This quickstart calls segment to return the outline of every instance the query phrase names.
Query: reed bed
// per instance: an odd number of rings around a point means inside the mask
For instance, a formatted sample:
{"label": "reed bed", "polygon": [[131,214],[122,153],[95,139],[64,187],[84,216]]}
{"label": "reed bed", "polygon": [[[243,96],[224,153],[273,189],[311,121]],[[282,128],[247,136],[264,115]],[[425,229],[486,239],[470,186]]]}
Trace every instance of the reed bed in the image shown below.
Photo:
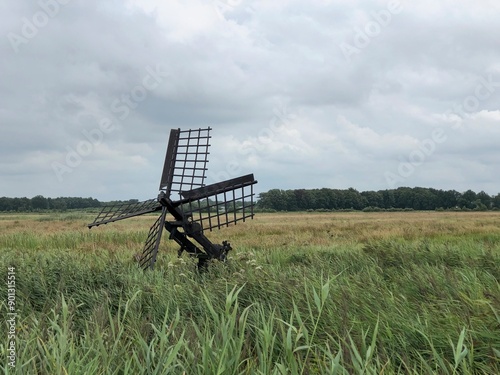
{"label": "reed bed", "polygon": [[[2,218],[0,237],[0,272],[6,281],[9,266],[16,269],[16,368],[10,368],[4,359],[0,367],[4,374],[400,374],[499,374],[500,368],[500,215],[493,213],[414,213],[357,213],[261,214],[255,221],[209,234],[214,240],[231,239],[235,248],[227,263],[213,263],[205,273],[197,273],[195,260],[186,257],[176,258],[176,248],[165,239],[154,272],[143,272],[134,264],[133,255],[141,246],[153,217],[143,217],[88,231],[83,225],[92,219],[86,215],[49,219],[34,215]],[[0,333],[0,350],[3,359],[7,357],[7,326],[3,324]],[[2,282],[0,289],[3,313],[7,311],[7,286]]]}

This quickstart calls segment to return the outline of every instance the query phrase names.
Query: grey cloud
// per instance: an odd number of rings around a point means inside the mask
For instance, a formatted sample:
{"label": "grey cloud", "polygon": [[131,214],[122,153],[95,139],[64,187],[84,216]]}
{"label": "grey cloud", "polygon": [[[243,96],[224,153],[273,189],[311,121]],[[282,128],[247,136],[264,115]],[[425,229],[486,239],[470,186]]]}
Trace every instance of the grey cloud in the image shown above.
{"label": "grey cloud", "polygon": [[[483,190],[496,194],[500,190],[495,172],[497,156],[499,86],[460,122],[461,131],[452,128],[448,113],[474,93],[480,79],[491,74],[500,82],[498,4],[466,1],[437,3],[427,0],[417,3],[403,2],[403,12],[392,16],[389,24],[348,62],[338,45],[345,42],[353,43],[356,28],[361,29],[388,5],[386,1],[304,1],[293,0],[242,2],[221,19],[211,4],[197,0],[164,2],[134,0],[128,3],[71,0],[15,54],[7,36],[11,32],[20,33],[24,16],[29,19],[42,8],[35,2],[23,1],[0,5],[0,73],[0,176],[0,196],[67,195],[95,196],[98,200],[154,197],[170,127],[214,127],[210,173],[222,176],[230,159],[237,162],[242,172],[255,172],[260,189],[308,187],[354,187],[361,190],[388,188],[383,173],[395,170],[436,128],[445,128],[447,137],[401,185]],[[50,165],[55,161],[64,163],[68,152],[87,140],[84,133],[95,130],[107,119],[115,126],[60,182]],[[130,94],[158,64],[168,73],[154,89],[147,90],[145,99],[119,112],[124,96]],[[261,140],[275,124],[279,130],[272,131],[268,145]],[[244,144],[254,147],[252,153],[240,152]],[[36,191],[27,182],[36,179]]]}

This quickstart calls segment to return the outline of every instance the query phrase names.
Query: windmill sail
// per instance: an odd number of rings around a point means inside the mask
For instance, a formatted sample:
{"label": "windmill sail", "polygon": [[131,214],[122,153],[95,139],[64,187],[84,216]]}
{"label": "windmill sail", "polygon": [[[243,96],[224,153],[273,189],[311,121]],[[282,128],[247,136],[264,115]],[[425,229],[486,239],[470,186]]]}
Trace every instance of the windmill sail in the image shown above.
{"label": "windmill sail", "polygon": [[104,207],[92,223],[88,224],[88,228],[132,217],[161,210],[162,207],[155,198],[143,202],[125,203],[121,203]]}
{"label": "windmill sail", "polygon": [[185,215],[191,217],[191,220],[201,225],[202,229],[211,231],[215,228],[219,229],[224,226],[228,226],[233,223],[235,224],[239,221],[245,221],[254,216],[254,196],[253,185],[257,183],[254,178],[253,174],[244,176],[181,193],[184,199],[179,202]]}
{"label": "windmill sail", "polygon": [[173,191],[179,193],[182,191],[204,186],[205,175],[207,169],[210,134],[211,128],[200,129],[182,131],[179,129],[172,129],[170,135],[163,171],[160,183],[160,190],[164,190],[169,197]]}
{"label": "windmill sail", "polygon": [[161,239],[162,233],[165,223],[165,219],[167,211],[164,207],[161,214],[154,223],[151,227],[146,240],[144,248],[140,257],[138,258],[139,266],[144,269],[148,268],[153,269]]}

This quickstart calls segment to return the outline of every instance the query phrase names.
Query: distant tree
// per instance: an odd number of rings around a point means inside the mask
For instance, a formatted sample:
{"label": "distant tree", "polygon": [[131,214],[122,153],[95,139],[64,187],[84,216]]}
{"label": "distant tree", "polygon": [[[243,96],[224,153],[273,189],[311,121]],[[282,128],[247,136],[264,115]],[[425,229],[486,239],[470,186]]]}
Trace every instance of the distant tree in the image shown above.
{"label": "distant tree", "polygon": [[294,190],[287,190],[284,192],[285,202],[286,200],[285,206],[285,210],[288,211],[295,211],[299,210],[299,206],[298,205],[296,196],[294,192]]}
{"label": "distant tree", "polygon": [[440,207],[447,209],[456,207],[458,204],[458,199],[459,199],[461,195],[458,191],[452,190],[445,191],[441,190],[437,190],[438,202],[437,204],[439,208]]}
{"label": "distant tree", "polygon": [[395,203],[394,207],[397,208],[413,208],[414,206],[414,200],[415,196],[414,192],[411,188],[407,187],[399,187],[394,191]]}
{"label": "distant tree", "polygon": [[49,207],[50,209],[59,210],[63,211],[67,209],[67,203],[65,198],[59,197],[59,198],[49,199]]}
{"label": "distant tree", "polygon": [[395,207],[396,203],[395,194],[394,195],[394,190],[385,190],[380,193],[382,193],[384,205],[383,208],[388,208]]}
{"label": "distant tree", "polygon": [[297,207],[297,209],[302,210],[304,210],[314,205],[314,203],[311,198],[312,198],[312,192],[309,190],[302,189],[298,189],[293,191],[292,191],[295,197],[295,203]]}
{"label": "distant tree", "polygon": [[49,204],[47,198],[46,198],[41,195],[35,195],[31,200],[31,205],[34,210],[45,210],[49,208]]}
{"label": "distant tree", "polygon": [[366,198],[361,195],[357,190],[351,187],[345,191],[345,195],[344,208],[349,209],[349,208],[353,208],[357,210],[363,209],[366,205]]}
{"label": "distant tree", "polygon": [[500,210],[500,193],[498,194],[492,199],[493,207],[499,208]]}
{"label": "distant tree", "polygon": [[0,211],[9,211],[14,210],[13,205],[12,198],[4,197],[0,197]]}
{"label": "distant tree", "polygon": [[490,208],[491,208],[492,204],[492,199],[486,192],[482,191],[480,191],[476,196],[476,197],[485,207]]}
{"label": "distant tree", "polygon": [[474,206],[474,210],[481,211],[486,211],[488,209],[486,205],[482,203],[483,202],[479,199],[478,199],[474,202],[475,208]]}
{"label": "distant tree", "polygon": [[458,205],[463,208],[467,208],[471,209],[475,207],[475,202],[477,198],[477,194],[471,190],[469,189],[461,195],[461,196],[458,200]]}
{"label": "distant tree", "polygon": [[312,206],[309,208],[316,209],[331,209],[332,204],[329,192],[330,190],[331,189],[327,189],[323,188],[324,189],[314,189],[312,192],[312,198],[311,196]]}
{"label": "distant tree", "polygon": [[276,189],[272,189],[265,193],[261,193],[259,197],[258,207],[264,209],[272,209],[280,211],[281,210],[286,210],[287,203],[285,195],[283,190]]}
{"label": "distant tree", "polygon": [[334,197],[336,204],[336,209],[342,209],[346,208],[347,204],[345,190],[336,189],[332,189],[332,194]]}
{"label": "distant tree", "polygon": [[413,189],[413,209],[418,210],[433,210],[439,206],[437,191],[435,189],[431,189],[425,188],[417,187]]}
{"label": "distant tree", "polygon": [[370,207],[377,207],[381,208],[384,207],[384,200],[383,193],[379,191],[380,192],[370,191],[365,191],[367,192],[363,192],[360,194],[364,197],[366,201],[366,205]]}
{"label": "distant tree", "polygon": [[13,198],[12,201],[12,205],[14,210],[21,212],[32,211],[31,200],[25,197],[22,198]]}

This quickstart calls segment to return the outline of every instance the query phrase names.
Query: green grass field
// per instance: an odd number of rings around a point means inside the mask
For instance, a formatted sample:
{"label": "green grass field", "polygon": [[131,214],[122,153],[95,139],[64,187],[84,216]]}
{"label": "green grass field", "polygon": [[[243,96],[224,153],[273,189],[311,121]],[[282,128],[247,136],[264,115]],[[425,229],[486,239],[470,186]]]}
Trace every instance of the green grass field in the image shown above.
{"label": "green grass field", "polygon": [[140,248],[155,217],[143,216],[88,230],[84,225],[94,218],[88,214],[70,213],[0,215],[0,298],[3,318],[9,318],[7,284],[9,267],[15,267],[15,306],[16,368],[9,367],[9,324],[5,323],[0,330],[1,371],[5,374],[393,374],[500,374],[500,212],[439,212],[353,213],[259,214],[253,221],[207,234],[216,243],[228,238],[233,246],[229,262],[211,264],[207,273],[197,274],[194,260],[187,257],[177,258],[177,248],[164,237],[155,271],[144,272],[137,268],[133,256]]}

